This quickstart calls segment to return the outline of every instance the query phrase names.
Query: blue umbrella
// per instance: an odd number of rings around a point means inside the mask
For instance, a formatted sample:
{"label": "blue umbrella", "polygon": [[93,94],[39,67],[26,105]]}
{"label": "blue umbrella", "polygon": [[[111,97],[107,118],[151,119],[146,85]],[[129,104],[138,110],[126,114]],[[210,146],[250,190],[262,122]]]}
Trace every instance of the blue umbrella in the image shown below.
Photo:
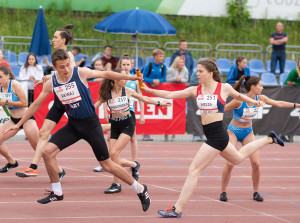
{"label": "blue umbrella", "polygon": [[[154,12],[143,10],[137,8],[133,10],[122,11],[115,13],[107,17],[94,26],[95,31],[114,33],[115,34],[125,34],[136,35],[140,34],[145,35],[176,35],[176,29],[162,16]],[[138,42],[136,37],[136,59],[138,55]],[[139,65],[137,60],[136,67]]]}
{"label": "blue umbrella", "polygon": [[29,52],[35,53],[37,56],[50,55],[51,53],[51,48],[50,43],[49,36],[46,23],[43,12],[42,6],[40,6],[38,13],[32,38]]}

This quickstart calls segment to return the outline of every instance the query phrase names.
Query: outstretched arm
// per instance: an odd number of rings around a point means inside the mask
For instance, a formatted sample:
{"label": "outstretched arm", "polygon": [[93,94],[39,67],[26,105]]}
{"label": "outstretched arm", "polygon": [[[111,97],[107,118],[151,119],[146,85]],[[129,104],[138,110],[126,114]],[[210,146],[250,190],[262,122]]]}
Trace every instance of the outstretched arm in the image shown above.
{"label": "outstretched arm", "polygon": [[227,112],[236,108],[240,107],[241,103],[241,101],[235,100],[235,99],[233,100],[229,103],[225,105],[224,112]]}
{"label": "outstretched arm", "polygon": [[296,103],[294,103],[283,101],[278,101],[271,99],[264,95],[260,95],[258,96],[259,100],[260,100],[266,103],[267,104],[277,107],[282,108],[300,108],[300,104]]}
{"label": "outstretched arm", "polygon": [[145,96],[142,95],[137,93],[137,92],[129,88],[126,88],[127,91],[129,91],[129,95],[130,95],[135,98],[146,103],[152,104],[162,107],[166,107],[171,105],[171,103],[169,102],[164,101],[162,102],[157,101],[152,99],[152,98]]}
{"label": "outstretched arm", "polygon": [[197,87],[195,85],[194,87],[190,87],[183,90],[177,91],[173,91],[157,90],[146,87],[142,87],[143,90],[148,93],[161,97],[169,99],[182,98],[196,97],[196,91]]}

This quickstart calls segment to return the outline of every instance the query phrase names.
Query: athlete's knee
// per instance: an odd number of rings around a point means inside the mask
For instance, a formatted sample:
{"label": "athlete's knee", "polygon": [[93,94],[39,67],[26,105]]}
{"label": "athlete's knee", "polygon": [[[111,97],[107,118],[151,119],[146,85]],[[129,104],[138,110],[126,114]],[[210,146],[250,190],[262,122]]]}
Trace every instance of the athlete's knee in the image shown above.
{"label": "athlete's knee", "polygon": [[233,164],[229,162],[226,163],[226,168],[230,170],[232,170],[234,168],[234,164]]}
{"label": "athlete's knee", "polygon": [[200,173],[199,167],[198,169],[196,166],[192,165],[189,167],[188,174],[190,176],[195,177],[199,177]]}
{"label": "athlete's knee", "polygon": [[41,128],[39,132],[39,139],[44,140],[48,140],[51,130],[50,132],[49,130],[45,128]]}
{"label": "athlete's knee", "polygon": [[108,153],[110,153],[110,156],[113,161],[117,160],[119,156],[119,152],[115,151],[117,150],[112,150]]}
{"label": "athlete's knee", "polygon": [[42,156],[44,160],[50,159],[55,157],[56,154],[54,149],[52,148],[54,147],[48,147],[46,146],[42,151]]}
{"label": "athlete's knee", "polygon": [[252,165],[252,169],[257,170],[261,169],[260,168],[260,162],[252,162],[251,165]]}
{"label": "athlete's knee", "polygon": [[100,164],[105,171],[110,173],[112,170],[113,166],[115,163],[110,160],[112,159],[106,159],[108,160],[100,161]]}

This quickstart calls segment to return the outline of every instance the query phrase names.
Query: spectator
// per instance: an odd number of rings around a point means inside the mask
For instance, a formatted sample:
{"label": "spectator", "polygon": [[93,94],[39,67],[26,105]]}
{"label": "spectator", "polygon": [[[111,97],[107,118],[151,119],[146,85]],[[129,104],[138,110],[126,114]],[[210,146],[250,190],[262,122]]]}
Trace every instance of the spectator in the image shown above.
{"label": "spectator", "polygon": [[166,81],[169,82],[177,82],[182,83],[180,82],[187,83],[189,78],[189,73],[186,67],[185,66],[185,61],[183,57],[179,56],[177,56],[174,61],[170,68],[167,70],[167,74]]}
{"label": "spectator", "polygon": [[105,46],[104,52],[104,56],[100,58],[103,62],[104,70],[111,71],[115,69],[117,65],[118,61],[118,59],[112,56],[112,47],[110,46]]}
{"label": "spectator", "polygon": [[290,72],[288,76],[286,82],[285,80],[284,85],[300,86],[300,57],[297,62],[297,66],[293,69]]}
{"label": "spectator", "polygon": [[228,73],[226,82],[232,84],[234,84],[239,81],[239,80],[242,75],[249,76],[250,76],[250,70],[248,66],[247,68],[247,60],[246,58],[242,56],[238,56],[238,57],[236,60],[236,64],[231,67],[229,73]]}
{"label": "spectator", "polygon": [[272,44],[272,48],[273,48],[271,56],[271,72],[274,73],[276,73],[275,72],[277,61],[279,61],[280,69],[280,73],[284,73],[284,72],[286,57],[285,47],[286,43],[288,40],[287,34],[283,32],[284,27],[282,23],[280,22],[279,21],[276,25],[276,32],[271,34],[270,39],[270,44]]}
{"label": "spectator", "polygon": [[29,105],[33,102],[34,98],[33,82],[38,80],[42,80],[43,74],[43,70],[42,66],[39,65],[37,61],[36,56],[34,53],[29,53],[26,60],[26,63],[21,67],[19,76],[19,80],[27,80],[28,82],[28,101]]}
{"label": "spectator", "polygon": [[[86,59],[84,56],[83,58],[82,58],[78,61],[76,62],[75,60],[75,66],[80,67],[84,67]],[[74,46],[71,51],[74,57],[81,53],[81,51],[80,47]]]}
{"label": "spectator", "polygon": [[153,51],[154,62],[150,62],[149,64],[146,64],[143,70],[143,74],[144,82],[146,83],[150,83],[150,86],[153,87],[158,87],[160,83],[162,83],[166,81],[166,65],[163,63],[164,59],[164,53],[162,50],[158,49],[157,49]]}
{"label": "spectator", "polygon": [[192,54],[190,54],[187,50],[187,41],[185,40],[181,40],[179,43],[179,50],[172,55],[171,59],[170,64],[173,64],[173,62],[177,56],[179,56],[183,57],[185,61],[185,65],[189,72],[189,76],[191,76],[193,72],[193,58]]}
{"label": "spectator", "polygon": [[135,75],[136,73],[136,69],[134,68],[135,62],[133,58],[131,58],[131,67],[130,74]]}
{"label": "spectator", "polygon": [[10,70],[10,66],[9,63],[3,60],[4,57],[4,53],[2,49],[0,49],[0,66],[5,66],[9,68]]}
{"label": "spectator", "polygon": [[104,71],[103,61],[101,59],[97,59],[97,61],[96,59],[93,65],[93,66],[95,70]]}

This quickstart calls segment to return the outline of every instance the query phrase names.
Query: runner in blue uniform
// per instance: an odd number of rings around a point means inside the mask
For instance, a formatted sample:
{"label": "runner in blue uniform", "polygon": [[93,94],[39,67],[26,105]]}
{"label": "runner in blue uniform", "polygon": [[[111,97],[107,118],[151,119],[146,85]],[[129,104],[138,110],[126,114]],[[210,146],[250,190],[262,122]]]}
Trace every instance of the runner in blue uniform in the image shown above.
{"label": "runner in blue uniform", "polygon": [[126,170],[119,165],[113,162],[110,158],[101,127],[98,116],[96,114],[95,109],[87,83],[87,79],[92,78],[109,78],[117,80],[123,79],[134,80],[139,79],[135,76],[130,76],[113,72],[105,71],[97,71],[86,68],[80,68],[71,66],[70,58],[65,50],[60,49],[52,53],[51,57],[53,66],[56,71],[52,77],[52,81],[49,81],[44,84],[43,90],[39,96],[29,108],[22,118],[17,124],[6,131],[7,132],[14,129],[18,129],[28,118],[38,110],[40,106],[49,94],[53,91],[55,95],[65,107],[69,118],[68,123],[54,134],[49,141],[43,151],[43,157],[52,186],[52,190],[48,196],[36,202],[46,204],[52,201],[56,201],[63,200],[64,197],[58,175],[59,171],[56,156],[62,150],[83,138],[90,144],[97,159],[101,165],[107,172],[111,173],[133,187],[137,194],[142,204],[143,211],[147,211],[150,205],[150,198],[147,191],[147,186],[141,184],[134,180]]}
{"label": "runner in blue uniform", "polygon": [[[225,106],[225,112],[229,111],[233,109],[233,118],[231,122],[228,126],[227,131],[229,135],[229,139],[232,144],[236,147],[239,140],[243,146],[255,140],[255,138],[252,127],[252,121],[256,116],[258,112],[258,108],[254,104],[250,103],[242,102],[234,99],[230,103]],[[245,95],[257,101],[259,100],[265,103],[276,107],[287,108],[299,108],[300,104],[293,103],[282,101],[278,101],[271,99],[266,96],[261,94],[263,88],[260,77],[248,76],[242,76],[239,80],[234,86],[234,89],[240,92],[242,83],[244,82],[244,86],[247,92]],[[253,199],[260,202],[264,200],[262,196],[258,193],[259,188],[260,176],[260,166],[259,151],[257,151],[250,156],[249,156],[251,163],[252,168],[253,194]],[[228,199],[226,191],[231,175],[234,166],[231,162],[227,162],[222,174],[222,185],[220,197],[220,201],[227,201]]]}

